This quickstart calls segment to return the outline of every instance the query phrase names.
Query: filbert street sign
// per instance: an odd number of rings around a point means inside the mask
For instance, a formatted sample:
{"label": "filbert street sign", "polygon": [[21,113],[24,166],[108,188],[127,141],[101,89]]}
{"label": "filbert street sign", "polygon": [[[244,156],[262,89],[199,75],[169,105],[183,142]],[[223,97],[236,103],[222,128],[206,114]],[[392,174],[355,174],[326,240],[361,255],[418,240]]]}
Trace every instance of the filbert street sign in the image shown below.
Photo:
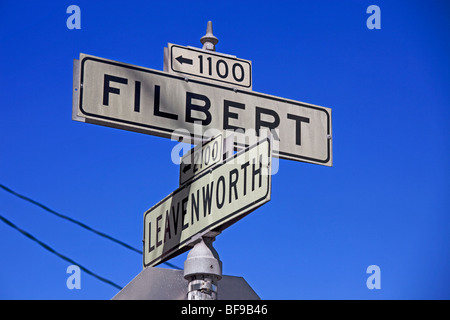
{"label": "filbert street sign", "polygon": [[[182,76],[87,55],[81,53],[79,61],[75,61],[74,70],[74,78],[73,119],[81,121],[169,138],[174,138],[174,132],[187,139],[186,142],[204,139],[203,133],[211,129],[220,131],[235,130],[235,146],[244,148],[247,144],[245,138],[251,138],[256,142],[262,131],[271,130],[278,146],[277,150],[273,149],[273,155],[280,158],[313,163],[332,167],[331,109],[310,104],[247,90],[242,90],[215,83],[191,79],[187,80]],[[195,128],[201,126],[200,132]]]}

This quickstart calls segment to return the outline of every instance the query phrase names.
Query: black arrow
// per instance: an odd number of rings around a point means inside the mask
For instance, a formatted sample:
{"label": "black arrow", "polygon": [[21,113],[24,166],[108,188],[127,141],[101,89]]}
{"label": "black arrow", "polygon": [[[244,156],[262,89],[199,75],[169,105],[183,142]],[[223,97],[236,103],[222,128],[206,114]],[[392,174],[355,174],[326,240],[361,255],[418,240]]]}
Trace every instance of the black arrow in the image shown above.
{"label": "black arrow", "polygon": [[185,173],[191,168],[191,164],[187,164],[189,165],[184,165],[186,166],[182,169],[183,173]]}
{"label": "black arrow", "polygon": [[192,65],[193,64],[193,60],[191,59],[183,58],[181,54],[180,56],[175,59],[181,64],[185,63],[188,64]]}

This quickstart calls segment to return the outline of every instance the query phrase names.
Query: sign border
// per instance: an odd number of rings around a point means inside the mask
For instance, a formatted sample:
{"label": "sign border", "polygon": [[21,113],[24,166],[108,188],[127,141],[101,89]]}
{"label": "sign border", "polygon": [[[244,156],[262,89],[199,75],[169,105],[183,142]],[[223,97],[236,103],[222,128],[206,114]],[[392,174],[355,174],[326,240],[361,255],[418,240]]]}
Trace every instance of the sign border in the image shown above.
{"label": "sign border", "polygon": [[[84,67],[87,61],[94,61],[143,72],[174,79],[185,82],[184,77],[165,72],[137,66],[102,58],[87,55],[80,60],[80,78],[79,109],[82,114],[87,117],[84,122],[103,125],[112,127],[111,122],[119,125],[124,124],[120,129],[137,132],[146,133],[146,129],[155,130],[159,132],[158,136],[169,137],[174,130],[141,123],[137,123],[130,121],[89,113],[83,110],[83,94],[84,90],[83,85],[85,68]],[[204,82],[193,79],[188,80],[198,84],[218,88],[229,91],[233,91],[241,94],[254,96],[307,108],[314,109],[326,113],[327,119],[327,134],[329,138],[327,140],[327,157],[324,159],[318,159],[276,150],[273,155],[280,158],[306,162],[324,164],[328,166],[332,166],[332,164],[327,164],[331,159],[331,109],[325,109],[320,107],[297,101],[274,96],[253,91],[238,89],[216,84],[211,82]],[[203,137],[191,133],[190,138],[202,139]],[[130,125],[135,127],[133,130],[125,125]],[[234,146],[242,146],[235,142]]]}
{"label": "sign border", "polygon": [[[175,195],[191,185],[196,181],[206,175],[210,174],[209,171],[213,171],[233,160],[237,157],[244,153],[249,149],[255,148],[267,140],[269,145],[268,152],[268,157],[270,162],[273,161],[271,156],[272,152],[272,146],[270,137],[262,138],[256,143],[238,152],[224,161],[214,166],[193,179],[178,188],[145,212],[143,220],[144,227],[143,234],[143,264],[144,268],[151,266],[155,266],[168,260],[175,256],[180,254],[189,249],[187,245],[185,250],[178,252],[180,246],[193,240],[195,236],[208,230],[212,230],[222,221],[245,210],[250,206],[255,205],[255,203],[261,202],[269,196],[270,201],[271,187],[271,173],[267,175],[267,180],[268,189],[264,196],[261,197],[244,207],[242,207],[202,229],[195,234],[174,246],[171,250],[146,264],[145,261],[145,224],[146,216],[156,209],[166,201]],[[220,230],[224,230],[229,226],[241,219],[264,204],[262,203],[253,208],[251,211],[243,213],[232,219],[220,226]],[[160,261],[153,265],[154,262],[160,260]]]}

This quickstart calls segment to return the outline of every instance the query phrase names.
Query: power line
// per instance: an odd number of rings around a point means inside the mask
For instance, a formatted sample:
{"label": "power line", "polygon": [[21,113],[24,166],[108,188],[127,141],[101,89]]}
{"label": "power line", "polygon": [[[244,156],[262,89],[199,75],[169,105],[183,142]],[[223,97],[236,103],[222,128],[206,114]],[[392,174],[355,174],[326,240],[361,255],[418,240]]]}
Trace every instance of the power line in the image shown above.
{"label": "power line", "polygon": [[5,186],[0,183],[0,188],[20,198],[33,204],[58,217],[69,221],[77,225],[98,235],[108,239],[117,243],[127,248],[140,254],[142,254],[142,251],[131,246],[119,240],[100,231],[94,229],[81,222],[67,216],[59,213],[36,201],[18,193]]}
{"label": "power line", "polygon": [[23,230],[1,215],[0,214],[0,219],[6,224],[23,234],[23,235],[37,243],[44,248],[64,260],[74,265],[76,265],[82,270],[88,274],[120,290],[122,289],[122,287],[111,281],[107,279],[100,276],[86,268],[75,261],[58,252],[29,233]]}
{"label": "power line", "polygon": [[[57,212],[42,204],[28,197],[18,193],[9,188],[2,184],[0,184],[0,188],[17,197],[21,199],[31,203],[60,218],[64,219],[73,223],[83,228],[96,234],[112,241],[126,248],[142,255],[143,253],[142,251],[127,244],[122,241],[117,239],[102,232],[94,229],[79,221],[67,216]],[[175,269],[181,270],[183,269],[168,262],[164,262],[166,265]]]}

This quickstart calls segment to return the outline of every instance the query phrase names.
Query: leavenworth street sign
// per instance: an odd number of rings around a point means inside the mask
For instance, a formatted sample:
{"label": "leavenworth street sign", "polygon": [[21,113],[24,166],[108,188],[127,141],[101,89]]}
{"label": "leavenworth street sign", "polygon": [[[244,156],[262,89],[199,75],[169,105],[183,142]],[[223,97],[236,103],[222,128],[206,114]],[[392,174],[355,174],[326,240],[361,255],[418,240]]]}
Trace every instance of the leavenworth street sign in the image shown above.
{"label": "leavenworth street sign", "polygon": [[[245,147],[244,137],[251,138],[256,141],[262,131],[271,130],[279,149],[274,151],[274,156],[286,159],[308,162],[332,167],[332,142],[331,109],[314,105],[247,90],[238,89],[218,82],[187,79],[182,76],[87,55],[82,53],[74,66],[74,86],[73,119],[86,122],[155,135],[172,139],[174,131],[185,133],[180,135],[188,140],[192,138],[203,139],[203,133],[210,129],[235,131],[235,146]],[[201,128],[200,134],[195,128],[199,124]]]}
{"label": "leavenworth street sign", "polygon": [[144,230],[143,261],[144,267],[154,266],[186,250],[196,235],[204,234],[208,231],[221,231],[271,199],[271,159],[272,147],[270,138],[261,139],[257,144],[240,151],[223,162],[201,173],[166,197],[144,214]]}

